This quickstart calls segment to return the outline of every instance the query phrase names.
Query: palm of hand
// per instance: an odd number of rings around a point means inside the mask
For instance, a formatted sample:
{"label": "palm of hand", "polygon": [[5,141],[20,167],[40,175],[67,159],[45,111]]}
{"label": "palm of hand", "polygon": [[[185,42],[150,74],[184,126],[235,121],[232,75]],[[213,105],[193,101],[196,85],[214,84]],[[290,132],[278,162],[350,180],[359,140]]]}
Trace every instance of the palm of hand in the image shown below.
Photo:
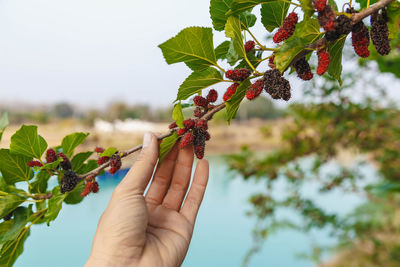
{"label": "palm of hand", "polygon": [[179,150],[175,147],[157,170],[145,197],[143,193],[150,179],[157,157],[157,144],[154,139],[152,145],[143,151],[138,161],[116,189],[105,212],[100,220],[93,244],[92,253],[87,265],[106,266],[179,266],[183,261],[189,246],[198,209],[204,193],[208,178],[208,164],[205,160],[198,163],[191,188],[185,201],[182,206],[183,200],[187,191],[190,179],[193,161],[193,152],[191,148]]}

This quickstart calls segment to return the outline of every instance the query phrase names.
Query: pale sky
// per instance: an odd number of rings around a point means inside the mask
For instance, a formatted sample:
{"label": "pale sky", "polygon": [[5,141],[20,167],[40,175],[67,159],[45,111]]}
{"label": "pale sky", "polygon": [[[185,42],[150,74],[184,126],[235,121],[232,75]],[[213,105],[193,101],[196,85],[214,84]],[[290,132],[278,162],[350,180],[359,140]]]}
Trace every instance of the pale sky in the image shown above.
{"label": "pale sky", "polygon": [[[66,101],[88,106],[93,105],[99,107],[113,100],[123,100],[129,103],[145,103],[164,106],[174,101],[179,84],[190,74],[190,70],[183,64],[167,65],[157,45],[176,35],[183,27],[194,26],[211,26],[208,0],[174,0],[162,1],[149,0],[143,1],[123,0],[0,0],[0,102],[26,102],[38,104]],[[259,20],[253,32],[261,39],[266,32]],[[294,101],[301,97],[299,82],[293,81]],[[225,39],[223,33],[215,33],[214,47]]]}

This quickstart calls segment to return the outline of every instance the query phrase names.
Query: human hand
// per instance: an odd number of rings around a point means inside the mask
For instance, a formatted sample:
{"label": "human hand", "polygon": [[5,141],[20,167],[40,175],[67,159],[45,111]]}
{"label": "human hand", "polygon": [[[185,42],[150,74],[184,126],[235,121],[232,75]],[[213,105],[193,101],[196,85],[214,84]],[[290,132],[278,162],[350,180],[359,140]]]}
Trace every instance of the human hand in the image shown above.
{"label": "human hand", "polygon": [[209,175],[208,161],[202,159],[198,162],[189,192],[182,206],[182,203],[189,185],[193,162],[193,150],[191,146],[180,150],[176,144],[155,172],[152,182],[145,196],[144,191],[152,176],[158,157],[158,143],[155,134],[146,133],[143,140],[143,148],[135,164],[114,191],[107,207],[100,219],[93,243],[91,254],[86,266],[180,266],[185,258],[192,235],[197,213],[203,198]]}

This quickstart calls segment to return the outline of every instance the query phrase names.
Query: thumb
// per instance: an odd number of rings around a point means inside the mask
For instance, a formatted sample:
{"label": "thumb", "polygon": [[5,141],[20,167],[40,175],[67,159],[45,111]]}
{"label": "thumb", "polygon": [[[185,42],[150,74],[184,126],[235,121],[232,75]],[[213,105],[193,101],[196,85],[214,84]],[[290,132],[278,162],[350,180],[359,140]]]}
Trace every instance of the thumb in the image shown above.
{"label": "thumb", "polygon": [[131,168],[118,187],[123,191],[127,190],[130,194],[133,192],[137,194],[143,194],[147,185],[149,182],[152,175],[158,159],[158,154],[159,146],[157,141],[157,137],[151,132],[147,132],[144,136],[143,141],[143,146],[141,151],[135,163]]}

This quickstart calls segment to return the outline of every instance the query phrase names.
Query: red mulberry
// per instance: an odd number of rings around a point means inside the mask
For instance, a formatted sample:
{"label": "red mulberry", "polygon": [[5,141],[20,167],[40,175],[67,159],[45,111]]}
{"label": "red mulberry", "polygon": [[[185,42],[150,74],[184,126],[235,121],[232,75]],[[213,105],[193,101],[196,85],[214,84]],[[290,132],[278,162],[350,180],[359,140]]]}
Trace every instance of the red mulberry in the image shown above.
{"label": "red mulberry", "polygon": [[243,68],[239,69],[229,70],[225,73],[225,76],[229,79],[233,80],[234,81],[242,81],[249,77],[249,76],[251,73],[251,71],[247,69]]}
{"label": "red mulberry", "polygon": [[209,103],[212,103],[216,101],[218,97],[218,94],[216,90],[212,89],[208,92],[208,94],[206,98]]}
{"label": "red mulberry", "polygon": [[238,83],[235,83],[233,84],[227,88],[227,89],[223,97],[224,102],[225,101],[228,101],[232,96],[233,95],[235,94],[236,90],[239,85]]}
{"label": "red mulberry", "polygon": [[104,152],[106,150],[104,148],[100,147],[96,147],[95,150],[95,152],[99,153],[99,154]]}
{"label": "red mulberry", "polygon": [[201,108],[200,107],[196,107],[193,113],[195,117],[201,117],[202,113],[203,113]]}
{"label": "red mulberry", "polygon": [[97,193],[99,190],[99,185],[97,181],[95,181],[93,182],[92,191],[93,193]]}
{"label": "red mulberry", "polygon": [[192,132],[187,132],[181,140],[180,143],[180,148],[183,148],[187,146],[188,145],[192,144],[194,137]]}
{"label": "red mulberry", "polygon": [[46,163],[51,163],[57,160],[57,158],[56,151],[53,149],[51,148],[47,150],[46,155]]}
{"label": "red mulberry", "polygon": [[366,27],[362,21],[359,22],[353,26],[352,33],[352,44],[355,51],[357,55],[363,58],[369,57],[370,53],[368,49],[368,48],[370,40],[369,37],[369,32],[367,27]]}
{"label": "red mulberry", "polygon": [[388,39],[389,33],[387,23],[388,17],[387,19],[386,9],[382,9],[381,14],[377,12],[371,15],[371,39],[377,51],[380,55],[385,55],[389,54],[391,49],[390,47],[389,38]]}
{"label": "red mulberry", "polygon": [[313,75],[311,71],[310,65],[308,63],[305,58],[304,56],[303,58],[301,58],[294,63],[294,68],[295,68],[299,78],[303,79],[304,80],[308,80],[312,79]]}
{"label": "red mulberry", "polygon": [[196,127],[201,129],[205,131],[208,129],[208,124],[206,120],[200,119],[196,121]]}
{"label": "red mulberry", "polygon": [[110,157],[106,156],[104,156],[100,157],[97,161],[98,165],[101,165],[109,161]]}
{"label": "red mulberry", "polygon": [[202,159],[204,156],[205,146],[203,145],[196,145],[194,148],[195,154],[198,159]]}
{"label": "red mulberry", "polygon": [[325,9],[327,1],[325,0],[313,0],[312,2],[315,9],[320,12],[321,11],[323,11]]}
{"label": "red mulberry", "polygon": [[93,183],[90,181],[88,181],[85,186],[85,188],[81,193],[80,195],[83,197],[85,197],[92,191]]}
{"label": "red mulberry", "polygon": [[325,36],[328,41],[333,41],[337,39],[342,35],[344,34],[346,35],[351,32],[352,28],[351,21],[346,15],[341,15],[336,18],[336,22],[334,28],[334,30],[328,31],[326,32]]}
{"label": "red mulberry", "polygon": [[318,62],[317,73],[318,75],[322,75],[325,73],[329,66],[330,60],[330,55],[327,51],[323,50],[322,50],[318,52]]}
{"label": "red mulberry", "polygon": [[196,122],[192,119],[190,118],[185,120],[184,119],[183,124],[186,129],[190,129],[194,127],[195,123]]}
{"label": "red mulberry", "polygon": [[42,163],[36,160],[31,160],[33,161],[29,161],[28,164],[29,167],[42,167],[43,165]]}
{"label": "red mulberry", "polygon": [[330,6],[328,4],[324,9],[323,11],[318,12],[318,21],[322,28],[327,31],[331,31],[334,30],[336,23],[336,16],[334,12]]}
{"label": "red mulberry", "polygon": [[253,50],[255,46],[255,42],[253,41],[247,41],[244,46],[245,50],[246,54],[247,53],[252,50]]}
{"label": "red mulberry", "polygon": [[275,67],[274,61],[275,57],[274,53],[268,60],[269,64],[268,62],[268,66],[272,69],[276,68]]}
{"label": "red mulberry", "polygon": [[264,86],[264,81],[263,79],[259,79],[251,85],[251,86],[247,91],[246,95],[247,99],[252,100],[261,94],[262,91]]}
{"label": "red mulberry", "polygon": [[118,154],[113,154],[110,161],[110,167],[111,167],[109,172],[112,174],[114,174],[120,169],[122,164],[120,155]]}
{"label": "red mulberry", "polygon": [[193,100],[195,105],[201,107],[207,107],[208,103],[208,102],[204,97],[200,96],[195,96]]}
{"label": "red mulberry", "polygon": [[169,125],[169,129],[173,129],[177,127],[178,127],[176,123],[177,122],[174,122]]}
{"label": "red mulberry", "polygon": [[295,27],[298,21],[298,17],[296,13],[292,12],[284,19],[284,20],[282,25],[275,34],[273,38],[273,40],[275,43],[279,43],[285,40],[291,36],[292,36],[295,30]]}

